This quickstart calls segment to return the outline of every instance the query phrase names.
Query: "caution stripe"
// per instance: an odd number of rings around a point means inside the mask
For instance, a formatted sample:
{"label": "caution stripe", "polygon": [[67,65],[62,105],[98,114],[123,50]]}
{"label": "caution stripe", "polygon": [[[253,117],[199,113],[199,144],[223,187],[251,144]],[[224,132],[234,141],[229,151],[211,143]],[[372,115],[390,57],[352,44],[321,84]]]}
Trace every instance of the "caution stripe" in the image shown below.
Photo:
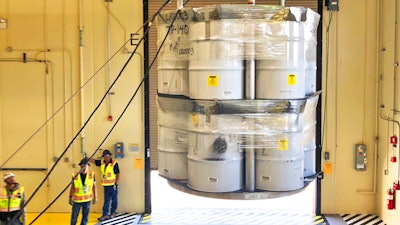
{"label": "caution stripe", "polygon": [[323,216],[319,215],[320,216],[315,216],[314,219],[314,223],[312,224],[317,225],[326,225],[327,223],[325,222],[325,218]]}
{"label": "caution stripe", "polygon": [[141,217],[141,215],[134,213],[118,213],[114,218],[103,221],[96,223],[96,225],[113,225],[134,224],[139,224]]}
{"label": "caution stripe", "polygon": [[287,210],[263,210],[257,209],[253,210],[247,209],[162,209],[164,210],[155,211],[150,215],[145,215],[139,224],[172,224],[176,225],[180,224],[185,225],[189,224],[204,225],[215,225],[219,224],[242,225],[244,224],[249,225],[309,225],[313,224],[318,225],[326,225],[324,217],[307,214],[298,213]]}
{"label": "caution stripe", "polygon": [[142,219],[140,223],[141,224],[145,224],[149,222],[151,222],[151,215],[149,214],[145,214]]}
{"label": "caution stripe", "polygon": [[384,225],[387,224],[376,215],[370,214],[342,214],[341,216],[345,222],[349,225]]}

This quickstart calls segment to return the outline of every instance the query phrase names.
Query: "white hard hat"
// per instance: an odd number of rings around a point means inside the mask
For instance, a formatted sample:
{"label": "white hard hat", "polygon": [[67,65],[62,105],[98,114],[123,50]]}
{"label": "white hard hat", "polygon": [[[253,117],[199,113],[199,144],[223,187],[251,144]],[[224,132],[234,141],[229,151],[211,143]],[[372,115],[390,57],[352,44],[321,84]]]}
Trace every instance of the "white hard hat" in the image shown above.
{"label": "white hard hat", "polygon": [[4,174],[3,181],[4,181],[9,178],[11,177],[15,177],[15,175],[13,173],[9,172],[8,172]]}

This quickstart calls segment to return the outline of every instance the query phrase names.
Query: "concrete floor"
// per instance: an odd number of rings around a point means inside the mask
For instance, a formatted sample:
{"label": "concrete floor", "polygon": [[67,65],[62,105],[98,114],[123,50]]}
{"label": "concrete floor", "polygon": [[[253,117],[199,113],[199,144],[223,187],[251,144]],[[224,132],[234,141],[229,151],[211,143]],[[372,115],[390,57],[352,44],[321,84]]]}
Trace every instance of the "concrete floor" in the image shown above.
{"label": "concrete floor", "polygon": [[326,220],[327,221],[329,225],[347,225],[347,224],[340,215],[334,214],[336,215],[324,215]]}

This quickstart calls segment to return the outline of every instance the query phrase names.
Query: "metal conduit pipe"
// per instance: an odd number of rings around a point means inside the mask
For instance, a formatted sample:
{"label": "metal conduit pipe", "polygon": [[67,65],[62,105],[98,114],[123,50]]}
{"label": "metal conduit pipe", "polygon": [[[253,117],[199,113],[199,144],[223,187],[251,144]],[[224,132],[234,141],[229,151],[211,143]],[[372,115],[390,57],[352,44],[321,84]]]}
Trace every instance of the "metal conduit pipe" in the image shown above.
{"label": "metal conduit pipe", "polygon": [[393,43],[394,48],[393,61],[393,81],[394,79],[393,86],[393,106],[394,112],[393,116],[397,113],[394,111],[398,110],[397,96],[398,92],[397,86],[398,84],[397,70],[399,66],[399,63],[397,57],[397,44],[398,38],[397,34],[398,30],[398,14],[397,10],[398,6],[398,1],[396,0],[395,3],[394,12],[395,20],[393,24],[394,26],[394,32]]}
{"label": "metal conduit pipe", "polygon": [[[108,44],[107,60],[109,60],[111,56],[111,32],[110,9],[110,2],[107,2],[107,46]],[[108,101],[109,99],[108,105],[109,111],[108,120],[111,121],[113,120],[112,107],[112,98],[111,96],[113,93],[111,90],[108,94]],[[110,86],[111,82],[110,73],[111,63],[112,62],[108,61],[107,68],[107,88]]]}
{"label": "metal conduit pipe", "polygon": [[[79,3],[79,59],[80,79],[80,87],[82,87],[84,83],[84,61],[83,56],[84,58],[83,45],[83,0],[80,0]],[[81,89],[80,100],[80,119],[81,127],[83,126],[84,122],[84,117],[85,105],[84,98],[85,92],[84,94],[84,89]],[[85,144],[85,129],[83,129],[80,136],[81,136],[81,151],[82,157],[86,157]]]}

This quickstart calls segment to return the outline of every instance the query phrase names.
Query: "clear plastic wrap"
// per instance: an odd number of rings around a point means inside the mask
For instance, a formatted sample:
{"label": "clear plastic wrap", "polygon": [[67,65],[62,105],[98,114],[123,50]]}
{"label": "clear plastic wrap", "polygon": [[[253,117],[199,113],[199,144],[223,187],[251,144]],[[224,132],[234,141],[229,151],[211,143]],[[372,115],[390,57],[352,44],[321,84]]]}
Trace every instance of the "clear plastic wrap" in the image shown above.
{"label": "clear plastic wrap", "polygon": [[[221,135],[231,134],[240,136],[240,145],[245,148],[248,144],[247,140],[247,136],[252,136],[255,143],[253,148],[270,148],[270,138],[282,135],[286,137],[292,133],[301,133],[303,139],[294,145],[301,146],[310,142],[315,138],[312,128],[315,123],[315,118],[316,106],[318,102],[318,95],[307,99],[297,100],[263,100],[211,101],[186,99],[178,98],[158,97],[159,108],[158,121],[159,127],[165,127],[182,131],[202,134]],[[287,138],[273,138],[272,142],[277,143],[281,140],[286,140]]]}
{"label": "clear plastic wrap", "polygon": [[159,150],[162,150],[174,152],[187,152],[188,148],[188,132],[185,130],[166,127],[162,125],[158,125],[158,134],[160,138],[158,141],[158,146],[157,146]]}
{"label": "clear plastic wrap", "polygon": [[[177,174],[176,168],[168,160],[183,161],[182,153],[187,153],[187,168],[182,169],[188,176],[188,186],[196,190],[211,192],[226,192],[240,190],[243,186],[243,164],[248,163],[244,153],[255,153],[255,162],[256,184],[256,188],[264,190],[283,191],[299,189],[304,186],[304,177],[315,173],[315,119],[318,96],[316,92],[316,32],[320,16],[310,9],[302,7],[290,7],[265,5],[226,4],[208,6],[197,8],[184,8],[171,26],[176,11],[163,11],[157,18],[158,34],[158,47],[166,37],[158,59],[159,150],[165,167],[160,173],[171,178]],[[255,99],[248,96],[251,91]],[[254,65],[254,69],[249,69],[249,65]]]}
{"label": "clear plastic wrap", "polygon": [[[290,7],[267,5],[222,4],[224,5],[213,5],[197,8],[186,8],[181,11],[171,28],[161,53],[159,59],[164,60],[169,59],[186,60],[194,54],[201,55],[195,52],[202,52],[202,45],[197,44],[200,41],[208,41],[212,40],[223,41],[232,41],[226,48],[234,49],[234,56],[241,59],[245,59],[251,57],[258,59],[282,59],[287,56],[288,42],[298,42],[298,45],[303,45],[302,49],[315,49],[316,43],[316,32],[320,16],[319,14],[310,9],[302,7]],[[158,37],[158,47],[167,33],[176,11],[170,10],[165,10],[157,17]],[[315,61],[314,52],[301,51],[307,53],[300,59]],[[220,52],[222,58],[225,52]]]}

